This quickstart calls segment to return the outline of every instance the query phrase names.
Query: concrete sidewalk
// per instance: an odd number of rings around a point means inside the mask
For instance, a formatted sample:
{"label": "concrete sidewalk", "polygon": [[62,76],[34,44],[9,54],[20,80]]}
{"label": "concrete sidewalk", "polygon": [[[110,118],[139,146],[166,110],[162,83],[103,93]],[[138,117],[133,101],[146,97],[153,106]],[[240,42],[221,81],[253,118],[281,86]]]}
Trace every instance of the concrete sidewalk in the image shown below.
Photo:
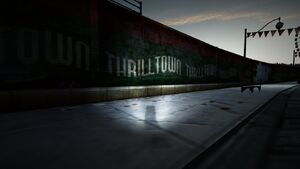
{"label": "concrete sidewalk", "polygon": [[262,91],[252,93],[248,91],[241,93],[239,88],[232,88],[153,97],[81,105],[72,107],[63,107],[23,112],[0,114],[0,168],[55,168],[90,169],[94,168],[109,169],[115,168],[130,169],[136,168],[151,169],[179,169],[212,144],[224,134],[282,90],[289,88],[296,84],[273,84],[262,86]]}

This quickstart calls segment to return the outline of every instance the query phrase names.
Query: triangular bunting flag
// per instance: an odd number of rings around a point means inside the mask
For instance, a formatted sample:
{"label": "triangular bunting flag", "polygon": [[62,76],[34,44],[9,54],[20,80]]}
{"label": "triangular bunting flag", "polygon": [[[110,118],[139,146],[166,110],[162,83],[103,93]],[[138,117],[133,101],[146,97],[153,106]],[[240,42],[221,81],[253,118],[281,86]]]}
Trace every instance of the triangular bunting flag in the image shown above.
{"label": "triangular bunting flag", "polygon": [[300,31],[300,26],[296,28],[295,29],[297,35]]}
{"label": "triangular bunting flag", "polygon": [[251,33],[247,33],[246,37],[247,35],[247,38],[250,37]]}
{"label": "triangular bunting flag", "polygon": [[258,32],[259,37],[262,37],[260,36],[264,33],[262,32]]}
{"label": "triangular bunting flag", "polygon": [[266,36],[267,38],[267,36],[269,32],[270,31],[264,31],[265,38]]}
{"label": "triangular bunting flag", "polygon": [[271,30],[271,34],[273,37],[276,32],[276,30]]}
{"label": "triangular bunting flag", "polygon": [[289,28],[291,29],[288,29],[288,35],[290,35],[293,30],[293,28]]}
{"label": "triangular bunting flag", "polygon": [[279,36],[283,35],[281,34],[286,30],[284,29],[279,29],[278,32],[279,32]]}
{"label": "triangular bunting flag", "polygon": [[252,37],[256,37],[255,36],[257,32],[252,32]]}

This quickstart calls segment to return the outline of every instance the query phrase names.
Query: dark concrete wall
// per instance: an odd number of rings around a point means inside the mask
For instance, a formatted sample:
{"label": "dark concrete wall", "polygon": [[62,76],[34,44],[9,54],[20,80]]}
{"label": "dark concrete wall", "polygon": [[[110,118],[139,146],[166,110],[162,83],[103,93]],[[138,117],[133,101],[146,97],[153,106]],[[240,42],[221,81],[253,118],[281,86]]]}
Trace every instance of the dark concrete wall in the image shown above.
{"label": "dark concrete wall", "polygon": [[238,82],[240,77],[245,75],[266,82],[270,80],[288,80],[291,72],[289,67],[281,68],[283,66],[273,65],[245,58],[205,43],[138,14],[106,1],[90,0],[34,0],[30,1],[10,2],[0,7],[1,14],[0,33],[0,88],[13,90],[24,89],[37,89],[87,87],[134,86],[145,85],[163,85],[203,83]]}
{"label": "dark concrete wall", "polygon": [[265,82],[290,80],[298,77],[295,70],[289,66],[269,64],[249,59],[243,57],[215,47],[133,12],[103,0],[32,0],[18,2],[12,1],[0,6],[0,99],[1,103],[0,112],[16,111],[66,105],[71,105],[109,100],[151,96],[220,88],[238,86],[240,78],[253,78],[257,81]]}
{"label": "dark concrete wall", "polygon": [[[238,81],[240,68],[245,67],[251,67],[251,69],[256,69],[255,67],[258,62],[247,59],[244,59],[240,56],[220,49],[177,31],[163,25],[147,18],[141,16],[137,13],[125,10],[109,3],[102,3],[99,10],[101,11],[100,16],[99,28],[100,44],[103,44],[102,49],[101,57],[105,59],[104,63],[108,65],[106,69],[108,79],[105,81],[111,84],[116,84],[121,81],[124,84],[132,85],[141,84],[159,84],[198,83],[219,82]],[[143,76],[137,70],[135,75],[130,75],[129,71],[124,74],[118,72],[118,65],[122,69],[122,62],[118,61],[124,58],[128,65],[128,58],[137,69],[143,66],[138,66],[139,62],[144,61],[145,63]],[[180,73],[167,70],[162,72],[162,65],[165,57],[175,58],[180,61]],[[152,64],[148,67],[149,61],[149,58]],[[149,68],[153,71],[149,74]],[[127,65],[125,70],[129,70]],[[112,68],[108,72],[110,65]],[[113,62],[112,67],[110,62]]]}

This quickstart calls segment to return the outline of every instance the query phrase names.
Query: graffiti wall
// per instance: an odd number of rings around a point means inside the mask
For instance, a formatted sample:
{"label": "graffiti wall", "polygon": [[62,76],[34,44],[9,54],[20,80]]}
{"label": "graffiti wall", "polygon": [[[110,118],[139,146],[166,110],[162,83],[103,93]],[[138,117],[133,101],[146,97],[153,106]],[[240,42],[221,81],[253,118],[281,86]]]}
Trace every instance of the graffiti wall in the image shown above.
{"label": "graffiti wall", "polygon": [[0,63],[0,86],[3,88],[44,88],[65,86],[64,83],[68,83],[85,80],[83,75],[91,69],[90,60],[92,51],[91,46],[91,40],[92,26],[90,14],[90,4],[88,1],[80,0],[73,1],[69,0],[64,1],[54,0],[50,1],[46,0],[34,0],[29,2],[9,2],[5,5],[0,7],[2,12],[6,11],[5,16],[10,16],[1,21],[0,26],[0,52],[1,56]]}
{"label": "graffiti wall", "polygon": [[[137,13],[125,10],[109,3],[103,3],[99,8],[100,13],[99,30],[101,49],[101,56],[107,65],[104,69],[107,79],[104,81],[111,85],[117,85],[120,83],[128,85],[163,84],[209,83],[214,82],[235,82],[239,81],[240,71],[245,68],[250,69],[256,69],[256,62],[248,59],[245,59],[240,56],[218,48],[208,44],[149,19],[141,16]],[[266,68],[268,64],[262,63]],[[113,13],[108,11],[114,11]]]}
{"label": "graffiti wall", "polygon": [[[4,18],[0,24],[0,89],[43,88],[57,88],[80,87],[141,85],[153,85],[228,82],[238,82],[243,71],[249,71],[255,80],[264,82],[282,77],[276,66],[248,59],[205,43],[138,14],[106,1],[92,0],[88,1],[84,0],[35,0],[28,2],[21,2],[17,6],[12,2],[0,8],[3,17],[6,11],[15,11],[10,17]],[[289,71],[288,66],[279,70]],[[276,78],[272,76],[276,74]]]}

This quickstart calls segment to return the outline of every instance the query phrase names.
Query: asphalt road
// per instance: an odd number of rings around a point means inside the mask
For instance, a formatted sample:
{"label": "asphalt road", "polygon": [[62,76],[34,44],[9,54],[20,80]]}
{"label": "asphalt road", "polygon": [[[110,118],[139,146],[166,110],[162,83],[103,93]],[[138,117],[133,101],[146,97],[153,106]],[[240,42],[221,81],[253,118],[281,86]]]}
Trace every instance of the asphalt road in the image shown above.
{"label": "asphalt road", "polygon": [[69,107],[60,107],[31,111],[0,114],[0,168],[53,168],[92,169],[96,168],[107,169],[119,168],[126,169],[140,168],[147,169],[168,168],[172,169],[181,168],[192,159],[212,144],[241,121],[281,91],[291,87],[296,84],[271,84],[262,86],[262,91],[252,93],[248,91],[241,93],[239,88],[232,88],[153,97],[88,104]]}

